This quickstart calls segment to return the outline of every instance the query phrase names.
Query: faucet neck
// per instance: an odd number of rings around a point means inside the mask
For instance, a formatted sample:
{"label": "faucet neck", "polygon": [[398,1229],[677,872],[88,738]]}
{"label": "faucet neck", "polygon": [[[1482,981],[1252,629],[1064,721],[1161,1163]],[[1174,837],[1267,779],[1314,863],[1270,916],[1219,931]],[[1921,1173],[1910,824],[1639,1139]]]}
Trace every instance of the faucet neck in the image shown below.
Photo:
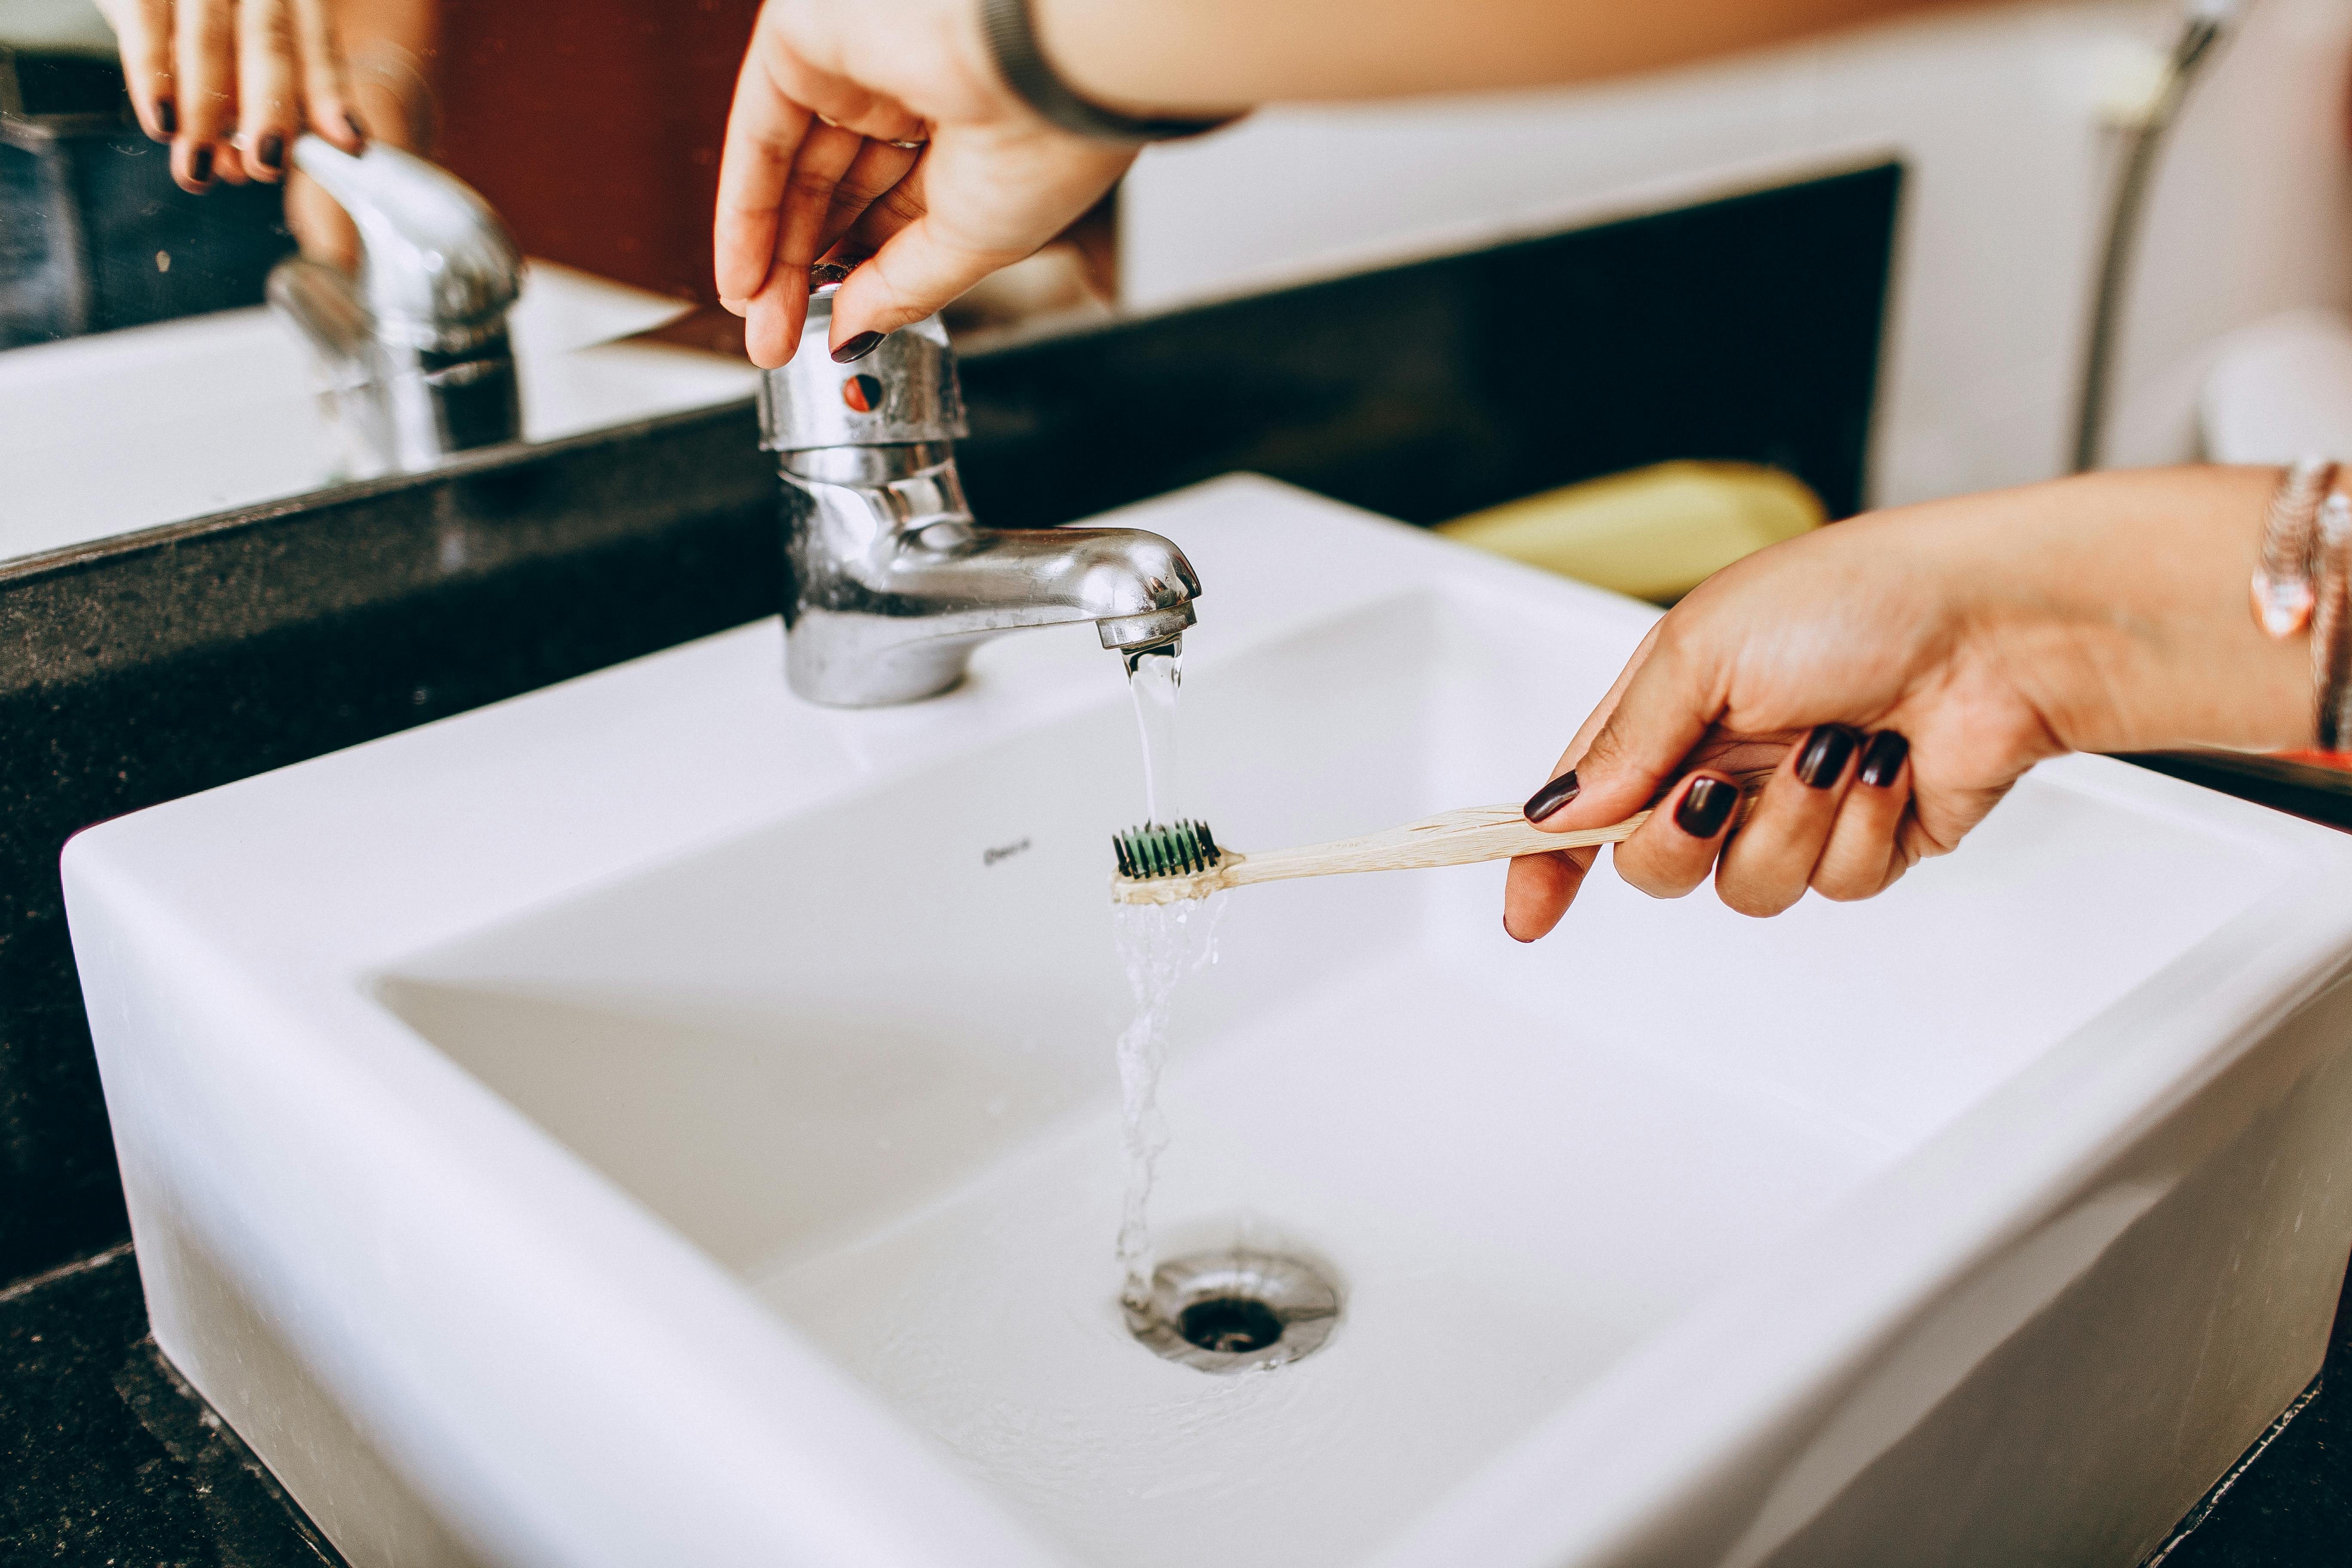
{"label": "faucet neck", "polygon": [[779,466],[787,491],[788,554],[798,592],[836,601],[845,582],[874,583],[920,560],[941,559],[971,543],[973,526],[950,450],[944,443],[833,448],[787,454]]}
{"label": "faucet neck", "polygon": [[953,448],[946,440],[881,445],[816,447],[780,451],[777,468],[787,478],[808,482],[858,487],[885,486],[917,473],[953,463]]}

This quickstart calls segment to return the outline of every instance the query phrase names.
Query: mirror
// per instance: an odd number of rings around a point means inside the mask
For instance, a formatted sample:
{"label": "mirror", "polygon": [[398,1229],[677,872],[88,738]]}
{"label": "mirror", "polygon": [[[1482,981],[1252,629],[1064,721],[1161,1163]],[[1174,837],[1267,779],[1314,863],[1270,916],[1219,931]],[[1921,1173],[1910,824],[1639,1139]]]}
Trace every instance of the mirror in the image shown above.
{"label": "mirror", "polygon": [[[316,16],[332,34],[366,149],[357,157],[316,133],[266,149],[224,141],[205,189],[186,190],[189,153],[152,138],[127,88],[123,47],[107,16],[136,11],[130,0],[8,0],[0,8],[0,561],[441,462],[449,454],[512,440],[540,441],[750,396],[756,375],[711,288],[710,217],[728,101],[758,0],[653,6],[627,0],[278,0],[294,23]],[[1109,309],[1116,232],[1108,203],[1060,245],[960,301],[950,324],[961,331]]]}

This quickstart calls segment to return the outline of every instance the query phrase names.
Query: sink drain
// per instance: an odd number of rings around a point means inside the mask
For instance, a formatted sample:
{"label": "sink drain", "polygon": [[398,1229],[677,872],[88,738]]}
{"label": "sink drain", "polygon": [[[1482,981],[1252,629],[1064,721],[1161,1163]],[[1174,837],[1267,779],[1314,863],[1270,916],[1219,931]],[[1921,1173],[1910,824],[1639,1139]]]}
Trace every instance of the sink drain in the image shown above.
{"label": "sink drain", "polygon": [[1136,1339],[1160,1357],[1215,1373],[1269,1369],[1294,1362],[1323,1345],[1340,1313],[1340,1300],[1335,1286],[1313,1267],[1293,1257],[1240,1250],[1182,1257],[1161,1265],[1154,1274],[1148,1300],[1122,1302],[1128,1325]]}

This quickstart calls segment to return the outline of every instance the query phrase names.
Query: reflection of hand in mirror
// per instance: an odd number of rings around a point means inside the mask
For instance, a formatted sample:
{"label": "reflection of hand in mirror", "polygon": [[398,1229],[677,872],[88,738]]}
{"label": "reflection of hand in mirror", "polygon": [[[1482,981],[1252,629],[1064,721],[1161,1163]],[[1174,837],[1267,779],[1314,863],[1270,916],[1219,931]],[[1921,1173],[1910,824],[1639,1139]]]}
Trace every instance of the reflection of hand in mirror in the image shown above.
{"label": "reflection of hand in mirror", "polygon": [[120,41],[127,85],[142,122],[151,137],[173,144],[173,174],[184,190],[200,193],[216,181],[277,183],[285,177],[291,142],[304,130],[313,130],[351,152],[364,143],[329,0],[99,0]]}
{"label": "reflection of hand in mirror", "polygon": [[762,7],[737,87],[722,161],[716,234],[718,290],[724,304],[746,319],[746,345],[755,363],[774,367],[791,357],[805,315],[807,267],[832,250],[873,257],[845,283],[834,305],[835,355],[851,358],[884,333],[930,313],[993,271],[1036,251],[1095,204],[1132,161],[1133,151],[1088,142],[1050,127],[1009,91],[990,63],[971,0],[771,0]]}
{"label": "reflection of hand in mirror", "polygon": [[417,152],[430,137],[430,91],[419,63],[430,55],[435,0],[97,0],[117,35],[131,99],[147,134],[172,146],[172,174],[183,189],[200,194],[216,183],[288,183],[287,220],[307,257],[350,267],[356,258],[356,235],[337,204],[291,167],[295,137],[310,130],[347,151],[361,152],[370,133]]}

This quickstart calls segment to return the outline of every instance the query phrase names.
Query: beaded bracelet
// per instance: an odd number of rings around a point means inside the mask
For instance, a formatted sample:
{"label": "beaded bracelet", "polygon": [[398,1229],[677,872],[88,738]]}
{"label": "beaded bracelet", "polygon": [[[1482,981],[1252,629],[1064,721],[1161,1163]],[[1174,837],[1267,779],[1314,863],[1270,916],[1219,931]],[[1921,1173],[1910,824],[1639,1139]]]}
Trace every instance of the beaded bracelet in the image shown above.
{"label": "beaded bracelet", "polygon": [[2324,752],[2342,751],[2352,733],[2352,498],[2331,489],[2337,468],[2334,462],[2306,457],[2284,474],[2268,509],[2251,593],[2255,621],[2269,637],[2283,640],[2309,626],[2317,747]]}

